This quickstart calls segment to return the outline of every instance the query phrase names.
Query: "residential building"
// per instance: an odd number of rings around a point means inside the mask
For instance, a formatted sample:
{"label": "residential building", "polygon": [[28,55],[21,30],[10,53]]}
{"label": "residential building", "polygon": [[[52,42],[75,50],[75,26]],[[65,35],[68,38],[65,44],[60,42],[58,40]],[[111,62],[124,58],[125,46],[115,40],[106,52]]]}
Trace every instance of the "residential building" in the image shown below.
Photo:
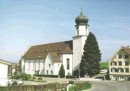
{"label": "residential building", "polygon": [[130,78],[130,47],[128,46],[126,47],[121,47],[109,60],[109,72],[111,80],[127,80],[128,78],[129,76]]}
{"label": "residential building", "polygon": [[82,11],[78,17],[77,16],[75,20],[76,26],[75,24],[76,30],[76,34],[72,39],[72,40],[52,43],[46,44],[44,44],[32,46],[27,50],[21,58],[21,68],[22,72],[28,73],[31,74],[35,74],[54,75],[58,75],[59,71],[60,68],[62,64],[63,64],[65,71],[65,75],[72,75],[73,71],[77,69],[79,69],[79,65],[81,61],[81,59],[83,52],[83,48],[88,35],[88,18],[84,15]]}
{"label": "residential building", "polygon": [[10,63],[5,61],[1,59],[0,60],[0,73],[1,71],[0,78],[0,86],[7,86],[8,84],[8,66],[12,64]]}

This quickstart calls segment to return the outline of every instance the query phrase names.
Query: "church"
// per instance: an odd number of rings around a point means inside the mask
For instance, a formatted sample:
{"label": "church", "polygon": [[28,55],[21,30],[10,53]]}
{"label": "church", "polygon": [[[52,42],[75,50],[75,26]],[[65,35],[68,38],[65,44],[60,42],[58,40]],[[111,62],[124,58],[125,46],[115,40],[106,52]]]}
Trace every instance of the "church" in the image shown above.
{"label": "church", "polygon": [[70,76],[72,75],[74,70],[79,69],[79,64],[80,64],[83,52],[84,45],[86,40],[89,33],[88,28],[88,17],[84,15],[82,11],[81,11],[79,16],[75,18],[75,20],[76,26],[75,24],[76,30],[76,35],[72,37],[72,40],[63,41],[52,43],[47,44],[35,45],[31,46],[23,55],[20,60],[21,64],[21,71],[31,75],[35,74],[48,75],[58,75],[61,65],[63,65],[65,70],[65,76]]}

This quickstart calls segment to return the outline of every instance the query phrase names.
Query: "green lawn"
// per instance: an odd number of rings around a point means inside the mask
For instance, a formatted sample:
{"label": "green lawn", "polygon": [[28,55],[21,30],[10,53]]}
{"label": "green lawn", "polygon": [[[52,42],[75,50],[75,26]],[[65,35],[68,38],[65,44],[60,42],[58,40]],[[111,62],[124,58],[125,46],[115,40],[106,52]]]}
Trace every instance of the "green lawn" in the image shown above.
{"label": "green lawn", "polygon": [[100,69],[108,69],[109,65],[108,67],[108,62],[100,62]]}

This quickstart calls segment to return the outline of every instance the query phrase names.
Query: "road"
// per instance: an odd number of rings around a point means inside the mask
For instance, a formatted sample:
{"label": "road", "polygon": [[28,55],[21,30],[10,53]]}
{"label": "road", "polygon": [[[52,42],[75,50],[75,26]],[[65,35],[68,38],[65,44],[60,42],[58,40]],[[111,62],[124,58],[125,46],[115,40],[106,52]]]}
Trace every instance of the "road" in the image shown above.
{"label": "road", "polygon": [[99,81],[97,82],[91,82],[92,84],[92,88],[88,90],[83,90],[86,91],[130,91],[130,82],[119,82],[105,81]]}

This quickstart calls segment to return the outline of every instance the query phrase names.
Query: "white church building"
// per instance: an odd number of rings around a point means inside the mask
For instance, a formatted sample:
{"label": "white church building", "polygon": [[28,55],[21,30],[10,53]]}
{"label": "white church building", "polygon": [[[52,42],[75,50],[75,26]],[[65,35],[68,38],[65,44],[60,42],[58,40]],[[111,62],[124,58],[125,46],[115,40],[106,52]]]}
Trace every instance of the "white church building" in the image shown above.
{"label": "white church building", "polygon": [[35,45],[30,47],[21,58],[20,60],[21,62],[21,71],[30,74],[35,74],[52,75],[58,75],[59,71],[60,68],[62,64],[63,64],[65,71],[65,75],[72,75],[73,71],[77,69],[79,69],[79,65],[81,61],[81,59],[83,52],[84,45],[87,38],[89,32],[88,31],[88,18],[84,15],[83,14],[82,10],[80,14],[78,17],[77,16],[75,20],[76,26],[75,24],[76,30],[76,34],[77,35],[73,36],[72,40],[59,42],[51,43],[47,44]]}

